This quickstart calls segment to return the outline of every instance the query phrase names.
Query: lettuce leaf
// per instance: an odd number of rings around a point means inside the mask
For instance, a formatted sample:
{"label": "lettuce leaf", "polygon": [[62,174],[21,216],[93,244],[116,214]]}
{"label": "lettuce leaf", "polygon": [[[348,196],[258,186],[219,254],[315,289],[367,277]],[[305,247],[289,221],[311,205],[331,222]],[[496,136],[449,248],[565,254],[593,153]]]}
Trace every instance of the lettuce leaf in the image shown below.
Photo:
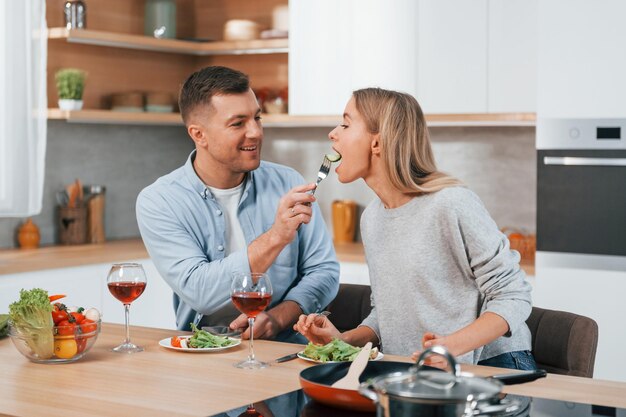
{"label": "lettuce leaf", "polygon": [[[308,358],[321,362],[338,361],[350,361],[354,360],[362,348],[353,346],[339,339],[334,339],[326,345],[319,345],[309,342],[302,354]],[[375,358],[378,353],[378,349],[372,349],[372,353],[370,355],[370,359]]]}
{"label": "lettuce leaf", "polygon": [[31,290],[26,290],[22,289],[20,292],[20,300],[9,305],[9,316],[17,334],[26,342],[33,352],[41,359],[47,359],[53,356],[54,352],[54,340],[53,329],[54,325],[51,314],[53,307],[49,300],[47,291],[39,288],[35,288]]}

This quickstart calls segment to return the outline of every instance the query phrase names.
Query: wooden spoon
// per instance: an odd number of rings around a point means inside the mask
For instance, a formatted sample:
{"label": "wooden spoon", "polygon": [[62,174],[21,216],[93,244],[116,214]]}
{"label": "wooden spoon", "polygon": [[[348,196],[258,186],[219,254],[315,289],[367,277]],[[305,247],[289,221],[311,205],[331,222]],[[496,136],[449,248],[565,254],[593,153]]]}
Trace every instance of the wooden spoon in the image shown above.
{"label": "wooden spoon", "polygon": [[336,388],[353,390],[357,390],[360,383],[359,378],[361,374],[364,370],[369,360],[370,352],[373,344],[369,341],[362,349],[349,367],[348,372],[344,377],[332,384],[332,387]]}

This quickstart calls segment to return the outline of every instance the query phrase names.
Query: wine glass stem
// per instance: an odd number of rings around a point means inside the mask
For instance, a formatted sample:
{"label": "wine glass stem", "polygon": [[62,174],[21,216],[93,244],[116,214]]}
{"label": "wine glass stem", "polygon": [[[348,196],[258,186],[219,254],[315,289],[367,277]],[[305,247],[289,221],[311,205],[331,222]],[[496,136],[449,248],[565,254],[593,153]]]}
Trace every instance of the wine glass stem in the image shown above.
{"label": "wine glass stem", "polygon": [[254,318],[249,316],[248,320],[250,332],[249,345],[249,361],[255,361],[255,357],[253,349],[253,332]]}
{"label": "wine glass stem", "polygon": [[124,304],[125,310],[125,325],[126,337],[125,344],[130,344],[130,338],[129,319],[129,314],[130,304]]}

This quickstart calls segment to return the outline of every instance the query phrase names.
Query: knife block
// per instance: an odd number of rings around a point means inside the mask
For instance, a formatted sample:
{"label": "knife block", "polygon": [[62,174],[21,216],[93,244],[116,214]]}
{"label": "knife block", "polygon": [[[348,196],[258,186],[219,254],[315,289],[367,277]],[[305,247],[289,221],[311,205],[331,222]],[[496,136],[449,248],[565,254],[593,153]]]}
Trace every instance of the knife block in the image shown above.
{"label": "knife block", "polygon": [[57,222],[58,240],[61,245],[73,245],[86,243],[87,237],[87,209],[85,206],[73,207],[63,207],[59,206],[57,212]]}

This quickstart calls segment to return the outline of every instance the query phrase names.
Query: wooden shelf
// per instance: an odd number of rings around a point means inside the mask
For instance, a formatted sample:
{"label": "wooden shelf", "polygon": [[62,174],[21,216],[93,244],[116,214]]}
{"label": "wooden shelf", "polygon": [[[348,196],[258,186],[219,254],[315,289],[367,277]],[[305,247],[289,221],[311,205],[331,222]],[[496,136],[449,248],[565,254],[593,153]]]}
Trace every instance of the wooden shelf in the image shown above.
{"label": "wooden shelf", "polygon": [[182,125],[180,114],[176,113],[135,112],[122,112],[106,110],[87,110],[73,111],[61,110],[57,108],[48,109],[48,119],[57,120],[65,120],[70,123],[119,124],[157,125]]}
{"label": "wooden shelf", "polygon": [[493,127],[502,126],[535,126],[536,120],[536,113],[477,113],[475,114],[425,114],[428,126],[432,127],[455,126],[477,126]]}
{"label": "wooden shelf", "polygon": [[[121,112],[106,110],[91,110],[69,111],[53,108],[48,110],[48,119],[55,120],[65,120],[70,123],[120,124],[157,125],[182,125],[182,121],[179,113],[132,112]],[[337,125],[340,121],[340,116],[290,116],[286,114],[262,114],[263,127],[329,127]]]}
{"label": "wooden shelf", "polygon": [[64,40],[70,43],[104,46],[140,50],[182,54],[200,56],[221,55],[270,54],[288,54],[288,39],[275,39],[243,41],[231,41],[199,42],[171,39],[159,39],[147,36],[82,29],[69,29],[56,27],[48,29],[48,38]]}
{"label": "wooden shelf", "polygon": [[[107,110],[94,110],[66,111],[53,108],[48,110],[48,118],[54,120],[65,120],[72,123],[123,124],[156,125],[183,125],[179,113],[158,113],[140,112],[134,113],[118,112]],[[535,126],[535,113],[500,113],[498,114],[446,114],[426,115],[427,122],[430,127],[455,126],[463,127],[482,126],[486,127],[501,126]],[[314,127],[333,127],[340,123],[341,119],[340,115],[314,116],[294,116],[286,114],[263,114],[263,127],[281,128]]]}

